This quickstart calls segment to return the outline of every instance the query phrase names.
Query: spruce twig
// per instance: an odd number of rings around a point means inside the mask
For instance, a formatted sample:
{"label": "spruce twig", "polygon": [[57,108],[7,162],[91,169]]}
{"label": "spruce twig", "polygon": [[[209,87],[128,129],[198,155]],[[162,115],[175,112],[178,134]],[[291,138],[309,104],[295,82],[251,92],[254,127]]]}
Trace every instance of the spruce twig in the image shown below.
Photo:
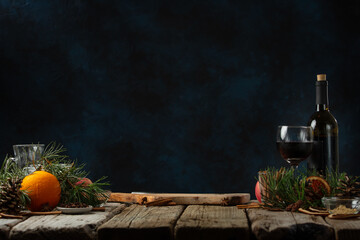
{"label": "spruce twig", "polygon": [[[76,160],[72,160],[65,154],[66,150],[63,145],[52,142],[46,146],[40,158],[40,163],[42,170],[46,171],[54,175],[59,181],[61,188],[61,194],[60,203],[82,203],[96,207],[105,202],[109,199],[108,192],[105,187],[109,186],[109,182],[103,182],[106,177],[103,177],[88,186],[80,185],[75,184],[81,179],[87,177],[88,173],[84,170],[85,164],[78,164]],[[10,161],[6,164],[10,156],[6,156],[4,161],[0,169],[0,184],[5,183],[10,179],[23,179],[26,175],[23,169],[19,168],[15,162]],[[30,199],[26,192],[27,191],[20,191],[20,196],[21,204],[24,208],[28,204]]]}
{"label": "spruce twig", "polygon": [[[262,197],[265,207],[285,209],[296,202],[301,201],[302,203],[302,208],[315,207],[323,207],[322,204],[321,199],[307,199],[306,194],[306,178],[309,176],[319,176],[324,178],[328,182],[331,189],[329,196],[334,196],[338,191],[340,182],[345,181],[346,174],[335,171],[326,171],[326,176],[320,176],[317,172],[298,171],[297,176],[294,175],[294,169],[284,169],[286,168],[277,169],[269,166],[264,172],[266,172],[265,176],[260,176],[263,178],[258,182],[263,182],[265,186],[260,186],[267,191]],[[357,180],[359,178],[353,178]]]}
{"label": "spruce twig", "polygon": [[103,188],[111,185],[107,182],[102,182],[107,177],[103,177],[87,186],[81,185],[75,185],[79,180],[87,177],[88,173],[84,170],[85,164],[78,164],[76,160],[74,161],[70,160],[66,154],[65,156],[66,149],[62,145],[52,142],[46,147],[42,156],[43,162],[43,169],[51,173],[56,176],[60,183],[61,189],[61,193],[60,204],[80,203],[94,206],[98,206],[107,201],[109,197],[106,190]]}

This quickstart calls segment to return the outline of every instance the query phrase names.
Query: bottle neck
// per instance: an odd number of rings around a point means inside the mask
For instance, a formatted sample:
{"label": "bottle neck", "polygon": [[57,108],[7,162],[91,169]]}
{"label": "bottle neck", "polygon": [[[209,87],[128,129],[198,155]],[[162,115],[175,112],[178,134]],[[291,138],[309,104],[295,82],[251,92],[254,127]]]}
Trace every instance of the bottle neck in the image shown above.
{"label": "bottle neck", "polygon": [[328,82],[326,81],[317,81],[316,84],[316,107],[317,111],[325,111],[329,110],[328,90]]}
{"label": "bottle neck", "polygon": [[316,111],[319,111],[317,112],[322,111],[328,111],[329,110],[329,106],[326,104],[317,104],[316,107]]}

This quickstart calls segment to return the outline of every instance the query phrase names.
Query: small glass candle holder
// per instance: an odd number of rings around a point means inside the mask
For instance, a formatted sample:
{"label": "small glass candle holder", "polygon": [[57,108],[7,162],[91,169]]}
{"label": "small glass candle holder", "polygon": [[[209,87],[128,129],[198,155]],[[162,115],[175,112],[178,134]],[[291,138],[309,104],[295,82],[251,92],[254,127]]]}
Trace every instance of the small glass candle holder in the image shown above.
{"label": "small glass candle holder", "polygon": [[17,164],[18,164],[19,167],[23,167],[31,165],[38,165],[41,158],[41,154],[43,153],[44,149],[44,144],[20,144],[18,145],[13,145],[14,155],[18,160]]}
{"label": "small glass candle holder", "polygon": [[17,145],[13,145],[14,155],[14,157],[8,158],[6,164],[6,168],[13,162],[18,166],[16,167],[22,168],[26,174],[30,174],[35,171],[40,166],[40,162],[42,154],[44,150],[45,146],[44,144],[21,144]]}

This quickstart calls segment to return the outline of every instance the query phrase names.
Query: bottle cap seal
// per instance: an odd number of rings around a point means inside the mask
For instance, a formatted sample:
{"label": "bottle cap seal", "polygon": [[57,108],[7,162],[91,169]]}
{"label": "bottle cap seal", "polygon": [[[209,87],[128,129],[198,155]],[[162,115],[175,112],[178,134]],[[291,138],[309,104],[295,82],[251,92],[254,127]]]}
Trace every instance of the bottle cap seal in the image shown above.
{"label": "bottle cap seal", "polygon": [[326,81],[326,74],[318,74],[317,77],[317,81]]}

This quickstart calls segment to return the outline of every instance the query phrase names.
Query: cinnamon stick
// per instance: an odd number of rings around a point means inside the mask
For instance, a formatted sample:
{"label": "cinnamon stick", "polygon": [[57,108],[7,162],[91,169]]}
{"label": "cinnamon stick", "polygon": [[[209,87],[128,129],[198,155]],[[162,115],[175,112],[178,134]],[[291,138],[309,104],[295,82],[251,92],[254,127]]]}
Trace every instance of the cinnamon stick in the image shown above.
{"label": "cinnamon stick", "polygon": [[342,219],[355,218],[360,217],[360,214],[332,214],[328,215],[328,218],[335,219]]}
{"label": "cinnamon stick", "polygon": [[321,212],[316,212],[310,211],[300,208],[299,207],[298,211],[306,214],[313,215],[323,216],[327,216],[330,214],[326,212],[327,213]]}
{"label": "cinnamon stick", "polygon": [[53,215],[60,214],[63,212],[59,211],[53,211],[49,212],[27,212],[23,213],[24,216],[28,216],[41,215]]}
{"label": "cinnamon stick", "polygon": [[91,210],[94,211],[100,211],[104,212],[105,211],[105,207],[95,207]]}
{"label": "cinnamon stick", "polygon": [[0,216],[7,218],[19,219],[23,219],[23,216],[16,215],[12,215],[3,213],[0,213]]}
{"label": "cinnamon stick", "polygon": [[246,209],[255,208],[259,208],[262,206],[260,205],[247,204],[245,205],[236,205],[238,209]]}
{"label": "cinnamon stick", "polygon": [[329,212],[326,210],[321,210],[316,208],[310,207],[309,206],[309,210],[313,211],[314,212],[327,213]]}
{"label": "cinnamon stick", "polygon": [[246,204],[236,205],[238,209],[242,209],[253,208],[259,208],[264,204],[261,204],[257,202],[253,202]]}

